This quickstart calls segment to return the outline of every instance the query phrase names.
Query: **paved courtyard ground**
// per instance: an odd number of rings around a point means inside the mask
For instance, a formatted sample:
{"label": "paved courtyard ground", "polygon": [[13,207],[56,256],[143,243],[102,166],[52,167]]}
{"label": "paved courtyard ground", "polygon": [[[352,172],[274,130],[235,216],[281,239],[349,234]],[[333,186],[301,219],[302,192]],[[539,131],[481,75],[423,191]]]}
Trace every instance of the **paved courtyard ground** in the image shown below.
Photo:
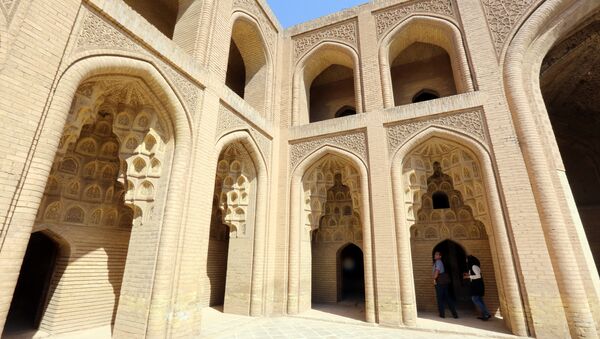
{"label": "paved courtyard ground", "polygon": [[[219,308],[207,308],[203,311],[202,338],[292,338],[296,339],[309,338],[409,338],[414,339],[437,338],[461,339],[482,338],[518,338],[509,334],[505,327],[502,319],[496,318],[486,322],[477,319],[472,315],[463,315],[458,319],[449,318],[441,319],[434,314],[419,314],[417,329],[405,329],[387,328],[362,321],[362,308],[355,305],[335,304],[337,305],[314,305],[314,309],[297,316],[290,317],[256,318],[227,314],[223,314]],[[106,339],[111,338],[109,326],[64,335],[50,336],[42,332],[18,331],[2,338],[20,339],[41,338],[74,339],[82,338],[89,339]]]}

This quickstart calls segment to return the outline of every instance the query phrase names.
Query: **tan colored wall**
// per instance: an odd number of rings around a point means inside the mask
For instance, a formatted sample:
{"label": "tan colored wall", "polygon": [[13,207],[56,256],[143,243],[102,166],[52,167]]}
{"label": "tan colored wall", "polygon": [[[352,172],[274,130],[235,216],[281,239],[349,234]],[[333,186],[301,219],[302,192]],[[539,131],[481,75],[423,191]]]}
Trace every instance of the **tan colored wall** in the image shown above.
{"label": "tan colored wall", "polygon": [[[365,226],[363,240],[367,294],[366,320],[388,326],[416,325],[418,298],[423,296],[415,286],[404,208],[396,208],[405,199],[396,193],[392,171],[418,140],[432,135],[468,146],[486,166],[482,175],[490,192],[490,255],[481,254],[490,306],[500,307],[506,323],[515,334],[563,338],[578,332],[592,338],[599,318],[598,279],[587,266],[592,256],[580,228],[567,211],[572,201],[558,174],[548,171],[547,160],[551,157],[540,143],[540,133],[524,108],[537,99],[526,90],[516,91],[513,80],[524,72],[514,64],[535,68],[535,52],[515,53],[507,46],[518,46],[526,35],[545,30],[533,24],[555,20],[574,23],[599,5],[590,0],[541,0],[528,2],[482,2],[481,6],[462,1],[419,5],[415,2],[377,1],[283,30],[264,1],[202,1],[202,6],[192,8],[176,26],[173,41],[155,31],[171,32],[174,20],[156,20],[152,16],[162,11],[145,3],[137,14],[121,1],[88,0],[51,2],[23,0],[0,4],[0,81],[5,85],[0,93],[0,221],[0,323],[3,327],[24,252],[40,205],[76,87],[92,75],[131,76],[146,84],[162,114],[172,123],[175,141],[169,179],[156,186],[168,203],[155,205],[146,227],[134,229],[125,264],[114,337],[199,337],[200,309],[208,304],[211,271],[220,265],[209,251],[214,178],[220,151],[233,142],[247,142],[258,177],[253,235],[236,246],[230,240],[229,257],[241,257],[226,288],[237,291],[225,297],[250,301],[230,311],[258,316],[290,314],[303,291],[291,289],[312,282],[292,280],[294,270],[312,271],[306,262],[289,262],[306,242],[291,243],[304,206],[299,196],[290,196],[303,173],[296,173],[296,168],[310,169],[313,154],[341,156],[352,160],[361,173],[362,218],[375,226]],[[420,24],[435,26],[440,36],[417,37],[452,45],[453,79],[459,75],[463,93],[430,102],[383,109],[386,87],[381,43],[394,30],[417,17],[427,17]],[[342,45],[358,56],[356,93],[366,114],[292,127],[295,71],[304,56],[325,40]],[[108,279],[122,268],[126,234],[113,235],[103,232],[70,253],[84,259],[68,263],[54,298],[46,316],[62,332],[81,327],[87,301],[82,294],[60,307],[59,297],[75,296],[66,286],[89,286],[71,279],[92,266],[97,277]],[[233,13],[247,13],[262,36],[271,67],[264,75],[263,105],[244,101],[224,86]],[[439,86],[451,92],[447,68],[422,67],[443,75],[444,81],[417,78],[429,72],[415,71],[416,87]],[[105,323],[113,301],[98,302],[95,316],[89,316],[88,326]],[[108,297],[114,285],[101,284],[98,295]],[[73,227],[69,231],[75,240],[82,235]],[[494,285],[500,300],[494,301]],[[523,55],[525,62],[511,60]]]}

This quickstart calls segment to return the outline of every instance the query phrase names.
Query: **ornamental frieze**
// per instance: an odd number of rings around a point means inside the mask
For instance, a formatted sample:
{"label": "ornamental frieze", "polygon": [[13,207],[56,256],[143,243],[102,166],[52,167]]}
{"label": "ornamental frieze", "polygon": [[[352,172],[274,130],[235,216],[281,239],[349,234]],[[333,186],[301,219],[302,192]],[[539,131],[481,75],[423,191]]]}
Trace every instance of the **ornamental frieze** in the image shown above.
{"label": "ornamental frieze", "polygon": [[521,18],[536,0],[482,0],[482,2],[489,28],[496,51],[497,55],[500,55],[504,45],[511,32]]}
{"label": "ornamental frieze", "polygon": [[394,154],[409,138],[425,128],[431,126],[438,126],[448,128],[462,132],[480,141],[484,144],[488,144],[488,139],[485,130],[483,116],[481,109],[477,109],[471,111],[456,113],[449,115],[434,117],[427,119],[418,119],[401,122],[387,127],[388,151],[390,155]]}
{"label": "ornamental frieze", "polygon": [[[80,31],[76,41],[74,51],[79,51],[89,49],[115,49],[127,51],[142,52],[147,52],[143,47],[133,40],[124,32],[118,29],[105,19],[90,11],[86,11]],[[176,90],[180,95],[185,106],[192,114],[196,113],[199,91],[199,87],[193,82],[174,69],[169,65],[158,58],[153,58],[161,71],[166,74],[167,79],[172,82]]]}
{"label": "ornamental frieze", "polygon": [[450,17],[454,17],[455,13],[451,0],[428,0],[424,1],[413,1],[408,3],[404,3],[378,11],[374,13],[376,24],[377,37],[379,38],[391,28],[395,26],[410,15],[414,13],[432,13]]}
{"label": "ornamental frieze", "polygon": [[308,155],[324,145],[336,146],[342,149],[350,151],[357,156],[366,164],[368,164],[367,157],[366,135],[364,131],[324,137],[321,138],[306,140],[290,143],[289,152],[290,169],[292,170]]}
{"label": "ornamental frieze", "polygon": [[356,19],[336,24],[320,29],[301,34],[293,37],[294,45],[294,57],[298,59],[307,51],[319,43],[324,40],[336,40],[346,42],[352,46],[357,47],[357,43],[358,39],[357,35],[358,29],[358,24]]}
{"label": "ornamental frieze", "polygon": [[217,139],[222,137],[227,132],[244,129],[249,131],[251,135],[256,142],[258,147],[263,154],[268,164],[270,163],[271,157],[271,148],[272,142],[270,138],[260,131],[259,131],[234,111],[225,105],[221,104],[219,108],[217,127],[216,133],[215,135]]}

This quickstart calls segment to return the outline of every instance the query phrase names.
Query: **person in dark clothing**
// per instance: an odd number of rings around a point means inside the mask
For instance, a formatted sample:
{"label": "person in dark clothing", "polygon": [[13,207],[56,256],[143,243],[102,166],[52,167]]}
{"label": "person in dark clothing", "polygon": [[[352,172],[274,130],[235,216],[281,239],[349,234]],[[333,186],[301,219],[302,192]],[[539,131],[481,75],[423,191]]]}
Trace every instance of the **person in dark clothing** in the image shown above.
{"label": "person in dark clothing", "polygon": [[486,322],[491,316],[483,300],[483,297],[485,292],[485,288],[482,275],[481,273],[480,262],[475,256],[469,255],[466,259],[469,272],[465,272],[463,275],[463,279],[470,279],[470,291],[471,299],[473,302],[481,312],[481,315],[477,318]]}
{"label": "person in dark clothing", "polygon": [[434,262],[432,270],[433,277],[436,294],[437,303],[438,305],[439,315],[441,318],[445,318],[445,304],[447,303],[449,307],[454,318],[458,318],[454,302],[452,298],[449,293],[449,289],[450,279],[449,274],[445,272],[445,268],[443,263],[441,259],[442,257],[441,253],[436,251],[434,254]]}

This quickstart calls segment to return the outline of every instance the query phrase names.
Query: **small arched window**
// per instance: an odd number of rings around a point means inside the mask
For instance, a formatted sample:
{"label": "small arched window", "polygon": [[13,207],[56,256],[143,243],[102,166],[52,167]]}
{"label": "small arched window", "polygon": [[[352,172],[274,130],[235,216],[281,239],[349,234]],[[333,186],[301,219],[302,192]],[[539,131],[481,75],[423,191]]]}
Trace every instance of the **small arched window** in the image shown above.
{"label": "small arched window", "polygon": [[435,192],[432,196],[433,205],[433,209],[443,209],[450,208],[450,205],[448,196],[443,192]]}
{"label": "small arched window", "polygon": [[419,92],[413,97],[412,102],[415,103],[420,102],[427,101],[440,98],[439,94],[433,90],[425,89]]}
{"label": "small arched window", "polygon": [[357,114],[355,108],[348,106],[344,106],[335,113],[335,116],[336,118],[348,116]]}

